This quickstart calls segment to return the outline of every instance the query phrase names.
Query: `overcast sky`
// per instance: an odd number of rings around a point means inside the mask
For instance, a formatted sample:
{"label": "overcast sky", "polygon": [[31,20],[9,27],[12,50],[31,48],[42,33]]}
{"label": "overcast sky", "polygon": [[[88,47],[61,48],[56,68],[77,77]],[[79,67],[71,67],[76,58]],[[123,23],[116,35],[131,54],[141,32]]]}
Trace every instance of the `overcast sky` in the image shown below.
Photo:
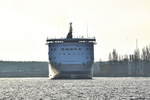
{"label": "overcast sky", "polygon": [[150,0],[0,0],[0,60],[21,60],[44,61],[48,61],[48,49],[47,45],[45,45],[47,37],[51,38],[62,37],[66,37],[69,30],[69,22],[73,22],[73,33],[74,37],[81,36],[87,37],[87,32],[89,37],[96,37],[97,43],[95,47],[95,61],[100,59],[107,60],[109,52],[115,47],[118,53],[123,55],[132,53],[136,46],[136,37],[138,40],[138,46],[140,49],[144,46],[150,44]]}

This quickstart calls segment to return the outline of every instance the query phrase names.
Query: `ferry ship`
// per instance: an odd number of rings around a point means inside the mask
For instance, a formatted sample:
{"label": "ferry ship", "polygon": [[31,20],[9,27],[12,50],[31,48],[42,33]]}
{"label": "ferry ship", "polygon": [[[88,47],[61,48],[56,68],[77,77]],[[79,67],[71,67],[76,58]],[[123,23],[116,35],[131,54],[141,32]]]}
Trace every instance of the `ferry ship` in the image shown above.
{"label": "ferry ship", "polygon": [[70,27],[69,32],[66,37],[66,38],[48,39],[47,40],[47,44],[49,48],[48,47],[49,67],[49,77],[55,79],[68,79],[66,78],[75,79],[91,79],[92,77],[92,65],[94,61],[94,45],[96,41],[96,39],[94,38],[73,38],[72,31],[73,31],[72,27],[72,23],[70,23]]}

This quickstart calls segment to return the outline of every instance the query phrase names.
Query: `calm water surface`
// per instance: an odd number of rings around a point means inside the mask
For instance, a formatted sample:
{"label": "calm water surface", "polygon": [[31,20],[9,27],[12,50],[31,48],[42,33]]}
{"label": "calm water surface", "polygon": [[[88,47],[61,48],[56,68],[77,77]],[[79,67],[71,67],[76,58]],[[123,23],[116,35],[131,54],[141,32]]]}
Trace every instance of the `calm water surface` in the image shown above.
{"label": "calm water surface", "polygon": [[150,78],[106,78],[102,77],[104,78],[94,78],[91,80],[51,80],[47,78],[0,78],[0,100],[150,100]]}

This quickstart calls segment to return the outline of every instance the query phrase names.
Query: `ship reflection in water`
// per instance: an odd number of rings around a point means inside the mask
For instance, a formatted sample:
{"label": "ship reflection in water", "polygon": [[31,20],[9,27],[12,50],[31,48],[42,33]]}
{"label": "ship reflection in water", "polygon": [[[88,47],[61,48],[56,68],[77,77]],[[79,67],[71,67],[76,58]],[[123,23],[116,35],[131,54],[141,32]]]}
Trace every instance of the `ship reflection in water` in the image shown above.
{"label": "ship reflection in water", "polygon": [[59,38],[55,39],[47,39],[47,43],[49,48],[48,56],[49,54],[49,73],[50,78],[84,78],[91,79],[92,77],[92,65],[94,61],[94,46],[96,39],[94,38],[73,38],[72,31],[72,23],[70,23],[70,27],[69,32],[66,38],[62,39]]}

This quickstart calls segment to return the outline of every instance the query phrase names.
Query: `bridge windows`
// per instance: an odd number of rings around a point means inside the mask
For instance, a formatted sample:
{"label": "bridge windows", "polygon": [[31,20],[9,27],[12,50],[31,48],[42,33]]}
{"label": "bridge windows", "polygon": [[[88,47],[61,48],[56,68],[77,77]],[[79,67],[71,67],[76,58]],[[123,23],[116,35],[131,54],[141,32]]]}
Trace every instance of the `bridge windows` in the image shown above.
{"label": "bridge windows", "polygon": [[69,52],[68,55],[71,55]]}
{"label": "bridge windows", "polygon": [[73,50],[73,48],[70,48],[70,50]]}
{"label": "bridge windows", "polygon": [[78,48],[78,50],[81,50],[81,48]]}
{"label": "bridge windows", "polygon": [[54,51],[56,50],[56,48],[52,48],[49,50]]}
{"label": "bridge windows", "polygon": [[[56,54],[59,56],[60,55],[65,55],[63,56],[68,55],[78,55],[85,56],[86,54],[82,52],[69,52],[63,53],[64,52]],[[53,55],[51,54],[51,56],[55,56]]]}
{"label": "bridge windows", "polygon": [[82,50],[82,48],[61,48],[62,51],[67,50]]}
{"label": "bridge windows", "polygon": [[74,48],[74,50],[77,50],[77,48]]}
{"label": "bridge windows", "polygon": [[65,50],[69,50],[69,48],[65,48]]}

